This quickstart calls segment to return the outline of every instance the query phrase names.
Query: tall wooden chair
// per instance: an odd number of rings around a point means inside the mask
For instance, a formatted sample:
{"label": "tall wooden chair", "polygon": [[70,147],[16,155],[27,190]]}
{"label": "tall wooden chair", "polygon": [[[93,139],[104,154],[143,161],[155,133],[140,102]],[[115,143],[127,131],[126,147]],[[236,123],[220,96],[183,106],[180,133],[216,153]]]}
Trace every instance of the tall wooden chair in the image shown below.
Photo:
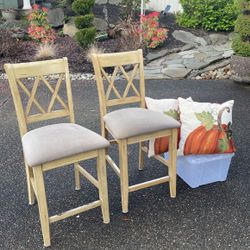
{"label": "tall wooden chair", "polygon": [[[115,140],[111,141],[118,143],[119,151],[119,168],[108,154],[105,158],[120,178],[121,188],[122,209],[123,213],[128,213],[128,198],[129,192],[133,192],[141,189],[169,181],[170,191],[171,198],[176,196],[176,160],[177,138],[177,129],[180,125],[177,121],[160,113],[145,109],[145,96],[144,73],[142,49],[137,51],[108,54],[92,54],[92,60],[95,72],[98,89],[101,120],[101,127],[102,135],[107,139],[109,132]],[[150,139],[165,136],[169,136],[169,161],[158,155],[154,157],[164,164],[168,166],[168,172],[169,176],[166,176],[146,182],[130,186],[129,187],[128,168],[127,145],[137,143],[140,145],[139,156],[139,169],[143,170],[143,152],[147,152],[147,148],[141,143]],[[108,113],[108,109],[113,106],[118,106],[133,103],[138,103],[141,108],[123,108]],[[118,83],[122,86],[122,80],[115,81],[118,72],[124,76],[126,84],[118,90]],[[114,67],[114,71],[110,77],[104,69]],[[136,87],[134,79],[138,73],[140,77],[139,86]],[[124,66],[131,67],[133,68],[130,75],[125,71]]]}
{"label": "tall wooden chair", "polygon": [[[109,145],[109,142],[104,138],[88,129],[75,124],[71,86],[69,74],[67,58],[62,59],[18,64],[6,64],[5,68],[8,78],[13,98],[17,116],[21,135],[24,154],[26,170],[28,191],[29,204],[34,204],[35,195],[38,203],[43,238],[45,247],[51,245],[49,224],[66,218],[99,206],[101,206],[104,223],[110,223],[109,212],[106,169],[105,150]],[[99,189],[99,199],[93,202],[67,211],[53,216],[49,217],[44,183],[43,172],[64,166],[64,165],[74,164],[76,183],[76,189],[80,189],[80,174],[87,178],[95,187]],[[41,127],[28,131],[28,125],[33,123],[61,117],[69,118],[70,123],[60,123]],[[97,170],[98,180],[79,165],[79,161],[97,157]],[[51,97],[45,109],[37,96],[40,88],[47,89]],[[57,74],[59,78],[55,86],[51,84],[46,76]],[[60,95],[60,90],[64,82],[66,86],[66,101]],[[27,78],[34,78],[31,85],[24,82]]]}

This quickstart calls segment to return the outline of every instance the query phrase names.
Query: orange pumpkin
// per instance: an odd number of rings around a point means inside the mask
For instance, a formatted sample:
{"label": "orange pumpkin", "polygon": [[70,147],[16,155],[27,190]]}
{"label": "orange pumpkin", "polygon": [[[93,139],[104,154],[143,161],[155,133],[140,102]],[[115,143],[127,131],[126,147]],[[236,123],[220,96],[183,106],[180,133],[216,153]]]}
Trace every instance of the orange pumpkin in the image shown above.
{"label": "orange pumpkin", "polygon": [[[155,155],[163,154],[164,153],[168,151],[169,141],[169,137],[163,137],[159,138],[156,138],[154,144],[154,149]],[[178,136],[177,143],[179,149],[180,135],[180,129],[178,129]]]}
{"label": "orange pumpkin", "polygon": [[225,124],[221,124],[221,118],[223,111],[227,110],[227,112],[230,112],[230,108],[226,107],[221,109],[218,115],[217,120],[218,125],[213,125],[214,121],[212,115],[208,112],[206,113],[197,114],[197,119],[201,119],[202,123],[203,124],[190,133],[186,140],[184,147],[184,155],[193,154],[205,154],[226,153],[230,153],[235,152],[235,148],[231,136],[231,129],[229,132],[229,126]]}

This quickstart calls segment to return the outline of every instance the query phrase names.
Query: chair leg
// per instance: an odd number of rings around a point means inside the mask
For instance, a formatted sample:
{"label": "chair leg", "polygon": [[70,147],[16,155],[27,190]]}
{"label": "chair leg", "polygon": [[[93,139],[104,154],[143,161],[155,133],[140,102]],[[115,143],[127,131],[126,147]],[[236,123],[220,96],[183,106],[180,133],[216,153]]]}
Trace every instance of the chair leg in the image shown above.
{"label": "chair leg", "polygon": [[172,132],[169,138],[169,168],[168,168],[170,180],[169,182],[170,194],[171,197],[174,198],[176,197],[176,167],[177,149],[177,129],[172,129]]}
{"label": "chair leg", "polygon": [[51,245],[50,235],[49,220],[47,204],[43,174],[41,165],[33,168],[34,178],[36,191],[37,199],[39,210],[40,220],[43,237],[44,242],[44,246],[48,247],[49,246]]}
{"label": "chair leg", "polygon": [[108,194],[107,177],[106,168],[105,149],[101,149],[103,150],[99,150],[98,154],[97,163],[97,171],[99,186],[99,197],[101,201],[101,206],[103,218],[103,222],[107,224],[108,223],[110,222],[109,207]]}
{"label": "chair leg", "polygon": [[27,182],[27,187],[28,195],[29,205],[33,205],[35,201],[35,196],[32,184],[31,185],[31,181],[30,178],[33,177],[33,173],[32,168],[30,168],[27,164],[26,162],[25,165],[26,174]]}
{"label": "chair leg", "polygon": [[80,173],[77,168],[76,164],[74,164],[74,168],[75,178],[75,190],[80,190],[81,189],[80,180]]}
{"label": "chair leg", "polygon": [[144,151],[142,150],[143,144],[143,142],[140,142],[139,145],[139,165],[138,169],[141,170],[145,169],[144,168]]}
{"label": "chair leg", "polygon": [[121,140],[118,142],[119,148],[119,157],[120,173],[120,177],[121,193],[122,207],[122,211],[123,213],[127,213],[128,211],[128,193],[129,195],[128,188],[128,164],[127,145],[127,141],[125,140]]}

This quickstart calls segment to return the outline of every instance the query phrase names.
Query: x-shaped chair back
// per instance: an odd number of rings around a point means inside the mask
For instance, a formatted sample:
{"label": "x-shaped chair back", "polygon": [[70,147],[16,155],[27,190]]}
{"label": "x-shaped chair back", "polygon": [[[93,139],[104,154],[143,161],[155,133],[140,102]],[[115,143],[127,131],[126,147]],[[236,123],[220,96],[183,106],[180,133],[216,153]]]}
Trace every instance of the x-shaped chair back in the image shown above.
{"label": "x-shaped chair back", "polygon": [[[119,106],[128,104],[137,103],[139,107],[145,108],[145,88],[144,75],[143,54],[141,49],[136,51],[111,54],[98,54],[100,55],[93,54],[92,57],[96,78],[99,95],[100,110],[101,118],[107,113],[109,108],[113,106]],[[110,67],[114,68],[111,75],[108,74],[107,71]],[[101,121],[101,125],[103,136],[104,134],[104,125]],[[130,68],[130,73],[126,72],[125,68],[126,66]],[[119,85],[123,85],[123,90],[118,90]],[[139,76],[139,84],[135,81]],[[107,83],[107,86],[104,84]]]}
{"label": "x-shaped chair back", "polygon": [[[14,64],[6,64],[5,69],[8,75],[11,90],[13,94],[14,102],[17,113],[21,136],[28,132],[28,125],[32,123],[63,117],[68,117],[71,123],[75,122],[74,116],[72,96],[70,79],[69,75],[67,58],[60,59],[30,63]],[[43,98],[43,104],[40,103],[37,96],[41,85],[45,86],[51,97],[48,101],[48,103],[44,103],[45,98]],[[58,79],[56,84],[54,87],[46,77],[50,75],[55,75]],[[63,85],[63,81],[66,88],[66,101],[58,94]],[[21,92],[24,92],[27,98],[25,99]]]}

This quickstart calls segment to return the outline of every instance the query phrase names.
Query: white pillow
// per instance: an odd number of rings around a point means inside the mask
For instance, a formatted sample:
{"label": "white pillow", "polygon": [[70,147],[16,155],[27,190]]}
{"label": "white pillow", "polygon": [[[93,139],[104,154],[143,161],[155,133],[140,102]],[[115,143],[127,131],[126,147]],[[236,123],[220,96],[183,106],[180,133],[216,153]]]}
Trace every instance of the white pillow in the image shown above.
{"label": "white pillow", "polygon": [[191,102],[186,100],[182,98],[178,98],[179,103],[181,126],[181,140],[180,140],[178,153],[179,155],[198,154],[206,154],[229,153],[235,152],[234,144],[232,138],[231,123],[232,125],[232,112],[234,101],[232,100],[226,102],[222,104],[213,103]]}
{"label": "white pillow", "polygon": [[[178,100],[176,99],[153,99],[149,97],[145,97],[146,105],[148,109],[162,113],[167,115],[179,121],[180,117],[179,116],[179,107]],[[149,142],[148,157],[150,157],[156,155],[161,154],[168,151],[168,137],[163,137],[161,138],[151,139]],[[191,97],[190,97],[186,99],[189,101],[193,101]],[[179,134],[180,136],[180,132],[179,130]]]}

